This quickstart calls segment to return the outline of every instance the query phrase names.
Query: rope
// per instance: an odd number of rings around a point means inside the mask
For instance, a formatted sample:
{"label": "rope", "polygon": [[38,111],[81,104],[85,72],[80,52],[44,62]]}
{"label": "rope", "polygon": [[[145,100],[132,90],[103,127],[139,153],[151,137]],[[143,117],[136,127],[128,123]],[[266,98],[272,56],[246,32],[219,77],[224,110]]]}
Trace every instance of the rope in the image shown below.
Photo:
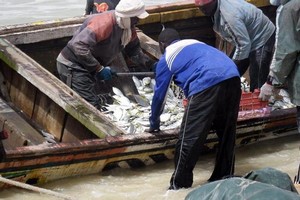
{"label": "rope", "polygon": [[55,192],[51,190],[46,189],[34,186],[24,183],[23,183],[9,179],[5,178],[0,175],[0,182],[6,183],[7,184],[15,186],[29,190],[36,192],[37,192],[53,196],[58,197],[62,199],[69,200],[75,200],[75,198],[56,192]]}

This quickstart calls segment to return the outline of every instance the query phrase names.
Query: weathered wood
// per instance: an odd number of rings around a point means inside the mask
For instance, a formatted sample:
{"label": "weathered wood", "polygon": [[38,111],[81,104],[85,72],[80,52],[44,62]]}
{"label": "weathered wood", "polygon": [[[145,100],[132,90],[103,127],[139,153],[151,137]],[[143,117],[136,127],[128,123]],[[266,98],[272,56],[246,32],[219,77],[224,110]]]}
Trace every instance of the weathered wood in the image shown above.
{"label": "weathered wood", "polygon": [[157,59],[159,59],[161,55],[158,42],[154,40],[145,34],[141,31],[140,30],[136,32],[139,38],[141,47],[142,49],[153,57]]}
{"label": "weathered wood", "polygon": [[44,95],[41,91],[37,91],[36,96],[36,98],[34,102],[34,109],[32,115],[31,120],[35,121],[36,124],[39,124],[40,128],[47,132],[52,134],[55,137],[58,142],[62,136],[61,134],[64,128],[64,124],[63,124],[66,113],[64,109],[63,109],[54,102],[48,96]]}
{"label": "weathered wood", "polygon": [[66,195],[46,189],[38,187],[23,183],[4,178],[5,177],[0,176],[0,182],[2,182],[6,184],[8,184],[25,189],[40,193],[45,194],[56,197],[61,199],[70,200],[74,200],[76,199],[70,196]]}
{"label": "weathered wood", "polygon": [[[78,142],[82,140],[89,139],[95,139],[97,138],[96,135],[91,132],[92,131],[86,130],[86,129],[82,124],[78,123],[76,119],[69,115],[66,116],[65,124],[62,135],[60,141],[61,142]],[[62,122],[64,122],[63,119]]]}
{"label": "weathered wood", "polygon": [[[5,29],[0,29],[0,36],[14,42],[15,46],[5,39],[0,40],[0,71],[3,75],[5,83],[0,86],[8,91],[8,98],[13,97],[12,103],[16,102],[16,109],[19,113],[24,107],[26,111],[26,116],[36,123],[37,130],[44,129],[56,138],[57,143],[46,143],[29,146],[23,146],[23,142],[0,153],[0,174],[5,177],[29,183],[41,183],[66,177],[99,173],[103,170],[115,167],[128,166],[132,167],[151,164],[173,158],[175,145],[178,135],[178,129],[162,131],[157,136],[148,133],[125,134],[115,124],[89,104],[57,78],[56,65],[55,61],[59,52],[66,44],[72,35],[72,31],[81,24],[84,18],[72,18],[72,20],[64,20],[47,22],[40,24],[23,25]],[[138,28],[143,31],[138,33],[143,51],[152,57],[157,59],[160,55],[156,39],[162,28],[162,23],[167,27],[172,27],[178,29],[182,38],[195,38],[212,45],[218,44],[212,28],[212,23],[210,17],[204,17],[195,7],[193,1],[157,6],[151,10],[149,18],[140,21]],[[296,109],[286,109],[269,113],[262,113],[255,116],[246,116],[238,118],[236,144],[239,146],[263,140],[285,136],[297,133],[295,117]],[[206,141],[204,151],[214,151],[218,144],[218,139],[215,132],[211,130]],[[34,99],[34,107],[26,105],[26,101]],[[273,14],[269,7],[264,7],[265,13]],[[118,66],[122,67],[124,61],[122,57]],[[100,87],[98,91],[105,92],[104,87]],[[0,143],[0,148],[3,149],[3,139]],[[23,93],[18,100],[18,92]],[[31,98],[30,91],[35,92]],[[25,84],[19,88],[18,84]],[[0,121],[1,127],[5,124]],[[129,70],[125,68],[120,70]],[[0,184],[0,188],[4,186]]]}
{"label": "weathered wood", "polygon": [[38,145],[43,143],[46,142],[46,141],[42,135],[38,132],[28,123],[17,113],[4,101],[0,97],[0,120],[3,127],[2,131],[6,131],[9,135],[8,138],[3,140],[3,146],[5,150],[11,150],[17,148],[15,147],[23,146],[27,146]]}
{"label": "weathered wood", "polygon": [[[86,127],[99,137],[105,137],[108,135],[116,135],[123,134],[123,131],[110,122],[101,112],[96,109],[91,105],[84,100],[77,94],[69,88],[57,78],[30,58],[25,54],[9,43],[4,40],[0,39],[0,48],[4,50],[0,52],[0,57],[7,65],[6,67],[10,68],[20,75],[31,84],[35,86],[38,90],[42,91],[43,95],[48,96],[51,100],[57,104]],[[26,95],[26,88],[24,92]]]}
{"label": "weathered wood", "polygon": [[[80,25],[84,21],[85,17],[76,17],[63,19],[51,20],[42,22],[5,26],[0,27],[0,33],[1,37],[8,40],[14,44],[28,44],[41,41],[54,39],[56,38],[69,37],[73,35],[73,33]],[[150,14],[147,18],[139,20],[138,27],[145,25],[153,24],[167,24],[171,22],[194,17],[196,18],[203,17],[203,13],[194,5],[194,1],[190,0],[185,1],[173,3],[169,3],[161,5],[147,6],[147,10]],[[249,0],[248,2],[252,3],[258,7],[265,7],[270,5],[268,0]],[[26,34],[22,33],[26,32]]]}
{"label": "weathered wood", "polygon": [[[22,34],[27,31],[26,29],[22,29],[22,27],[16,27],[16,32],[12,33],[5,34],[5,30],[4,33],[1,37],[5,38],[11,42],[16,45],[21,44],[30,44],[34,42],[38,42],[42,41],[49,40],[61,37],[69,37],[76,31],[83,20],[78,24],[71,25],[67,25],[64,27],[60,27],[54,28],[56,27],[50,27],[48,28],[35,30],[31,32],[28,33],[30,34]],[[0,32],[2,32],[1,29]]]}
{"label": "weathered wood", "polygon": [[13,76],[10,84],[11,84],[9,92],[10,92],[10,98],[14,105],[18,107],[18,108],[22,108],[22,112],[29,118],[31,118],[33,112],[35,100],[36,90],[36,88],[22,77],[21,75],[15,73]]}

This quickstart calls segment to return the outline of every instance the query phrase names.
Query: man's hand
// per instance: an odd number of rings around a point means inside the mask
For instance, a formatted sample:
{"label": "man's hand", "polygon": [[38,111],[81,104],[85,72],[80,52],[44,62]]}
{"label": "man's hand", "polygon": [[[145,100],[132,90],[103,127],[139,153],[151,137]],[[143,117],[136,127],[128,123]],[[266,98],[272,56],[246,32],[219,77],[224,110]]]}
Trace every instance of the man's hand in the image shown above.
{"label": "man's hand", "polygon": [[97,75],[95,75],[98,80],[111,80],[112,78],[112,73],[110,67],[105,67],[100,71],[95,74]]}
{"label": "man's hand", "polygon": [[153,133],[157,133],[161,131],[160,130],[158,127],[157,129],[153,128],[149,127],[151,128],[145,130],[145,132]]}
{"label": "man's hand", "polygon": [[259,98],[263,100],[264,101],[268,101],[273,94],[274,86],[270,85],[269,83],[266,83],[261,87],[260,91]]}

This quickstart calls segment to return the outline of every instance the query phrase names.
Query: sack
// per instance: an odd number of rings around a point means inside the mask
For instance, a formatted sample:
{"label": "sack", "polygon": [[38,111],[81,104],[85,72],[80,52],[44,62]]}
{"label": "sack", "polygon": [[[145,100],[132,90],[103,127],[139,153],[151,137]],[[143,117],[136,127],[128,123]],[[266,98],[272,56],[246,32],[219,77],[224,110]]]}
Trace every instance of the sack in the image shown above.
{"label": "sack", "polygon": [[262,199],[269,200],[300,200],[300,196],[297,193],[282,189],[273,185],[259,182],[251,180],[241,177],[233,177],[235,178],[230,178],[222,180],[209,183],[197,188],[192,191],[186,196],[185,200],[264,200]]}
{"label": "sack", "polygon": [[238,177],[230,178],[212,182],[199,187],[190,192],[186,197],[185,200],[241,200],[245,199],[250,200],[264,199],[281,200],[300,200],[300,196],[297,191],[289,175],[278,170],[271,168],[265,168],[263,169],[249,172],[244,177]]}
{"label": "sack", "polygon": [[271,184],[280,188],[290,191],[298,193],[293,183],[293,182],[288,174],[280,171],[273,168],[263,168],[263,169],[252,171],[245,175],[244,178],[260,182],[264,183]]}

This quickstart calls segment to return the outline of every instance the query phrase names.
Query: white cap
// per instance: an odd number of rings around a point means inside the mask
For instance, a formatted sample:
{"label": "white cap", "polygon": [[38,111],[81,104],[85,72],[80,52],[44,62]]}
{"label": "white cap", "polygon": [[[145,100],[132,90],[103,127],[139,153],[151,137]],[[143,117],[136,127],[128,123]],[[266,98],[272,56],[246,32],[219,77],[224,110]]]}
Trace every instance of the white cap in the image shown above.
{"label": "white cap", "polygon": [[145,11],[145,5],[143,1],[141,0],[120,0],[115,9],[116,16],[129,18],[132,17],[137,17],[141,19],[143,19],[149,16],[148,12]]}

